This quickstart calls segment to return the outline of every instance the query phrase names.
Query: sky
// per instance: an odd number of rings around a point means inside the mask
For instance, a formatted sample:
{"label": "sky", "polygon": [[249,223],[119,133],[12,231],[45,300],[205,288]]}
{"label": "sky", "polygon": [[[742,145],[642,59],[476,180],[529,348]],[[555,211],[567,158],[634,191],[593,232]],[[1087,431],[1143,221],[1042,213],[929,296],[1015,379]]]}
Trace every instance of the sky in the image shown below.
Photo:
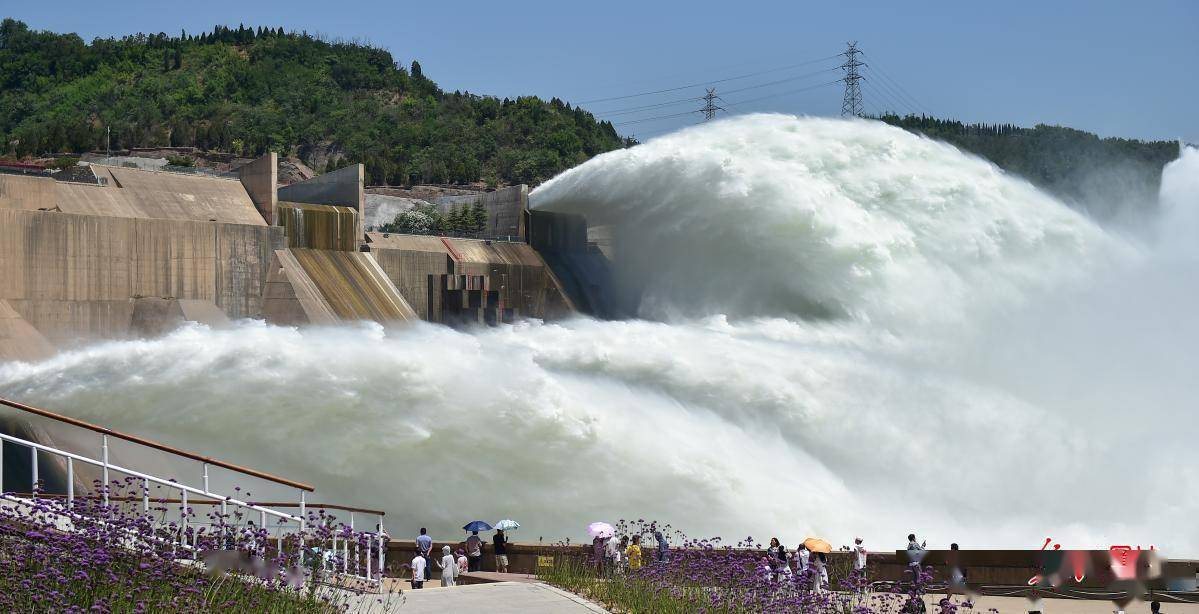
{"label": "sky", "polygon": [[[78,33],[86,40],[139,32],[198,33],[218,24],[283,27],[348,40],[356,39],[389,49],[399,64],[419,60],[425,74],[447,89],[502,96],[533,95],[576,103],[617,124],[618,131],[644,138],[699,121],[705,82],[715,89],[728,113],[767,111],[829,116],[840,114],[843,90],[835,56],[854,40],[865,53],[863,96],[866,111],[925,112],[936,116],[993,123],[1066,125],[1107,136],[1199,142],[1199,72],[1199,3],[1191,0],[943,2],[803,2],[797,1],[714,3],[701,1],[405,2],[377,0],[258,2],[215,0],[193,3],[128,0],[114,4],[60,0],[52,5],[4,0],[0,14],[23,20],[33,28]],[[644,97],[631,95],[666,89],[674,90]]]}

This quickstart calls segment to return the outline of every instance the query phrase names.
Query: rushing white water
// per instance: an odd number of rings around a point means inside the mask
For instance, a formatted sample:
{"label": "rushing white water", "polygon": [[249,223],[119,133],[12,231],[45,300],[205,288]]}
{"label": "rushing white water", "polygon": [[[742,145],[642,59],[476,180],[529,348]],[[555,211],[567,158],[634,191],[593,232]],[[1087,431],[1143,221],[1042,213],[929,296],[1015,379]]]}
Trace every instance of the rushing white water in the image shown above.
{"label": "rushing white water", "polygon": [[[1047,534],[1069,547],[1151,543],[1171,554],[1199,553],[1192,515],[1199,501],[1199,472],[1194,461],[1193,374],[1198,372],[1194,250],[1135,245],[1107,232],[1028,185],[947,146],[874,123],[756,115],[697,127],[595,159],[542,186],[533,197],[536,208],[580,212],[615,229],[618,279],[625,290],[642,292],[643,321],[534,323],[464,332],[428,325],[386,330],[375,325],[297,330],[244,321],[225,331],[191,325],[161,339],[97,344],[38,363],[0,365],[0,393],[314,483],[324,498],[386,507],[393,535],[423,526],[443,535],[471,519],[518,518],[522,539],[580,537],[588,521],[657,517],[698,534],[780,536],[790,543],[814,534],[839,544],[861,534],[870,546],[885,550],[914,530],[935,545],[1038,547]],[[1180,224],[1195,220],[1199,156],[1190,150],[1165,173],[1166,246]]]}

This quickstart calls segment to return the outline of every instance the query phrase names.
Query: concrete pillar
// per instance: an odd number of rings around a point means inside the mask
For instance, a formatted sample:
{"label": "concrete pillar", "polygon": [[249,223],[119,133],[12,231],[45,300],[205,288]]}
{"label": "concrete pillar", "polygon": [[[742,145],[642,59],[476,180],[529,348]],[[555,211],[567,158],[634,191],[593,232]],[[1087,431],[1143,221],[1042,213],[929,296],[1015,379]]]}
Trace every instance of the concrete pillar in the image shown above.
{"label": "concrete pillar", "polygon": [[240,180],[254,204],[268,225],[276,225],[277,221],[277,153],[271,152],[242,167],[239,171]]}

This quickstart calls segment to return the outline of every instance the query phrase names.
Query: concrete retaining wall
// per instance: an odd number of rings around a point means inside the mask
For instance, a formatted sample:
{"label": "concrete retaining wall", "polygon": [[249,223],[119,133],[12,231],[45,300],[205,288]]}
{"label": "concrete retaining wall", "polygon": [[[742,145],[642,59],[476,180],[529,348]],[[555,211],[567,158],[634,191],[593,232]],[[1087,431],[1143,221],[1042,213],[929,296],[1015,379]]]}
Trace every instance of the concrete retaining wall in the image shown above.
{"label": "concrete retaining wall", "polygon": [[282,230],[268,226],[154,219],[135,219],[38,211],[0,210],[0,296],[47,338],[60,342],[82,337],[108,337],[128,335],[133,311],[132,300],[143,297],[204,300],[214,303],[230,318],[255,317],[261,312],[262,290],[274,245],[282,243]]}
{"label": "concrete retaining wall", "polygon": [[517,241],[524,241],[527,237],[525,225],[525,212],[528,208],[528,187],[522,184],[487,192],[468,195],[437,197],[432,201],[441,208],[443,213],[448,213],[450,209],[457,209],[467,204],[482,203],[487,213],[487,225],[483,233],[486,237],[504,238],[509,237]]}
{"label": "concrete retaining wall", "polygon": [[278,200],[319,205],[334,205],[353,208],[357,213],[356,240],[360,242],[365,231],[363,226],[365,197],[364,184],[364,168],[360,163],[312,178],[308,180],[278,188]]}
{"label": "concrete retaining wall", "polygon": [[504,306],[515,310],[516,316],[549,319],[565,317],[574,311],[573,305],[566,296],[557,280],[538,254],[528,244],[414,235],[368,233],[368,246],[389,277],[423,320],[443,322],[441,311],[430,300],[428,276],[449,274],[487,277],[489,288],[497,291]]}
{"label": "concrete retaining wall", "polygon": [[273,226],[277,223],[276,211],[277,203],[278,163],[276,152],[270,152],[237,170],[241,184],[266,223]]}

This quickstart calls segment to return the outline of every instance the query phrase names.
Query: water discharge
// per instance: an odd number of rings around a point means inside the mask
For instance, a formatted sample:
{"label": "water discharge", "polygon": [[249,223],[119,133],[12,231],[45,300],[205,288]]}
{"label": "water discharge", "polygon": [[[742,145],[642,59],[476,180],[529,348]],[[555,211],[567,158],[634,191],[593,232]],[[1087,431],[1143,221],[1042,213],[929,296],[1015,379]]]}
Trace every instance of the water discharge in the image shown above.
{"label": "water discharge", "polygon": [[535,208],[582,213],[612,228],[620,289],[638,298],[643,319],[609,322],[584,319],[461,332],[426,324],[393,330],[371,325],[296,330],[243,321],[224,331],[191,325],[160,339],[95,344],[34,364],[0,364],[0,393],[313,483],[326,498],[388,508],[392,534],[412,534],[419,525],[447,535],[469,519],[515,517],[525,526],[520,539],[579,537],[590,520],[650,517],[667,520],[695,534],[778,536],[793,544],[809,534],[845,544],[856,534],[883,550],[914,530],[936,545],[1035,547],[1049,534],[1067,547],[1152,543],[1177,556],[1199,554],[1192,514],[1199,504],[1199,472],[1194,461],[1193,374],[1199,371],[1195,251],[1175,234],[1185,222],[1194,237],[1199,155],[1189,149],[1164,175],[1162,237],[1149,244],[1115,236],[1024,182],[947,146],[872,122],[752,116],[700,126],[597,158],[545,184],[532,196]]}

